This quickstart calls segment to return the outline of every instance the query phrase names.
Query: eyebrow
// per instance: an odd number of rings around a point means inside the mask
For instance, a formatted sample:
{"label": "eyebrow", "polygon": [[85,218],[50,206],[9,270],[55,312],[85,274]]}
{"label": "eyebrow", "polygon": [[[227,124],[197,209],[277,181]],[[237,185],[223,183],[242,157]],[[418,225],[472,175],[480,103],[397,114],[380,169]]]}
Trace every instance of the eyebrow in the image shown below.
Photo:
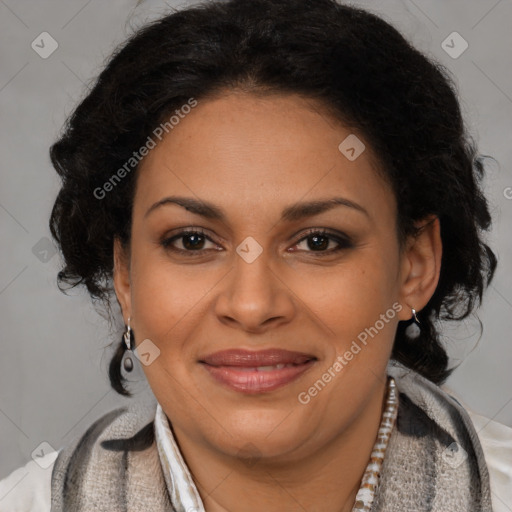
{"label": "eyebrow", "polygon": [[[323,200],[317,200],[306,202],[298,202],[287,207],[282,211],[281,220],[291,222],[300,220],[304,218],[316,215],[332,209],[338,206],[343,206],[351,208],[364,214],[369,218],[369,214],[366,209],[357,203],[346,198],[340,197],[335,197]],[[162,199],[153,204],[145,213],[144,218],[160,207],[170,204],[176,204],[195,214],[202,216],[209,219],[225,222],[227,217],[220,208],[209,202],[197,200],[193,198],[180,196],[170,196]]]}

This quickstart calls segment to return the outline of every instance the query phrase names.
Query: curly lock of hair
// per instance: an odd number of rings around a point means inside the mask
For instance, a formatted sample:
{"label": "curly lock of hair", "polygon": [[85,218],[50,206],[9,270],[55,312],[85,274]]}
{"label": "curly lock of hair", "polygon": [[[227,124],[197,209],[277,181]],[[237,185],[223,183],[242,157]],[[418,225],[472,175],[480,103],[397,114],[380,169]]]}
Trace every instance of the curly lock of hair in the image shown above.
{"label": "curly lock of hair", "polygon": [[[329,0],[233,0],[214,1],[171,13],[139,29],[114,52],[87,95],[70,116],[58,141],[50,149],[51,161],[63,181],[51,214],[50,229],[62,253],[65,265],[58,275],[58,285],[85,285],[93,301],[101,300],[108,310],[112,299],[113,242],[116,237],[129,247],[136,169],[121,181],[105,202],[92,192],[105,183],[115,170],[123,166],[165,117],[192,97],[201,100],[234,88],[258,94],[292,93],[320,101],[332,116],[363,135],[378,157],[380,170],[392,186],[397,200],[397,234],[401,247],[407,236],[415,235],[415,223],[432,213],[439,217],[443,247],[441,275],[435,292],[420,315],[421,336],[412,342],[405,333],[408,322],[399,322],[391,356],[439,385],[450,375],[447,355],[433,321],[437,319],[461,320],[472,312],[493,277],[498,260],[481,236],[491,226],[491,215],[480,185],[484,174],[482,159],[465,127],[457,97],[457,88],[447,69],[412,46],[392,25],[368,11]],[[128,396],[119,367],[124,351],[122,340],[110,364],[109,374],[113,389]]]}

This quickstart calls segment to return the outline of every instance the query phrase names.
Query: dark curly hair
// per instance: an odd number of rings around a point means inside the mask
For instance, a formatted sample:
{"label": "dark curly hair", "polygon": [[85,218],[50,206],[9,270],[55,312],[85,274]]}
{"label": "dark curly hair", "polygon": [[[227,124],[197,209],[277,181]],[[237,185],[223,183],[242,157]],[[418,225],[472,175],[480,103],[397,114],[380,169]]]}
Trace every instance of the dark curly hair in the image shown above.
{"label": "dark curly hair", "polygon": [[[435,320],[461,320],[470,314],[493,277],[498,259],[482,238],[482,231],[490,228],[491,216],[480,186],[485,171],[473,138],[467,133],[461,113],[456,85],[448,70],[413,47],[392,25],[368,11],[331,0],[232,0],[204,3],[167,15],[142,27],[114,52],[91,89],[67,120],[62,136],[50,149],[51,160],[63,182],[51,213],[50,229],[63,254],[64,266],[58,275],[58,286],[85,284],[94,303],[98,300],[111,312],[114,237],[120,239],[124,247],[129,247],[136,168],[116,185],[105,202],[94,193],[141,147],[158,124],[191,98],[201,100],[236,89],[258,94],[296,94],[318,101],[332,116],[363,136],[378,157],[380,170],[392,186],[397,200],[397,235],[401,248],[407,237],[417,234],[414,223],[434,213],[440,220],[443,249],[440,277],[436,291],[419,315],[421,335],[412,342],[404,332],[409,322],[399,322],[391,356],[434,382],[441,385],[451,373]],[[110,363],[109,374],[113,389],[128,396],[119,366],[125,349],[121,340]]]}

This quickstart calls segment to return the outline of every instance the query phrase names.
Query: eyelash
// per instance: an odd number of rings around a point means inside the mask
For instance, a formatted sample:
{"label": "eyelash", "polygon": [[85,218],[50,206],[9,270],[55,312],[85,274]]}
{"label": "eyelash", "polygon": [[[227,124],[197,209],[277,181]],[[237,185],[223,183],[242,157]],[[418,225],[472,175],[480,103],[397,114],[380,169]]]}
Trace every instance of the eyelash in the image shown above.
{"label": "eyelash", "polygon": [[[345,249],[349,249],[355,246],[348,236],[344,235],[342,236],[334,234],[323,228],[310,228],[300,239],[295,242],[294,246],[306,240],[314,235],[328,238],[339,244],[338,248],[321,251],[314,251],[310,250],[304,252],[309,252],[320,256],[333,254]],[[211,249],[188,250],[176,248],[172,246],[172,242],[190,235],[199,235],[214,243],[216,243],[208,237],[202,229],[186,229],[171,237],[163,239],[160,243],[162,247],[166,250],[186,255],[190,257],[203,254],[203,252]]]}

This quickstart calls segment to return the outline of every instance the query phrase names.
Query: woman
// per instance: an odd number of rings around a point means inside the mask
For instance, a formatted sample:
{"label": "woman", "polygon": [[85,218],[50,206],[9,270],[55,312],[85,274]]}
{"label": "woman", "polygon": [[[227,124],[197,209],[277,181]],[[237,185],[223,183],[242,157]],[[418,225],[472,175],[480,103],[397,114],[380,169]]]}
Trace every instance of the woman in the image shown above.
{"label": "woman", "polygon": [[475,307],[494,274],[497,258],[481,237],[492,221],[480,185],[484,167],[464,126],[454,86],[445,70],[411,47],[393,27],[368,12],[326,0],[231,0],[190,8],[165,17],[143,28],[115,53],[90,92],[70,118],[62,138],[51,147],[51,159],[63,182],[49,224],[66,262],[59,281],[84,286],[111,311],[112,300],[118,301],[126,327],[110,366],[111,386],[126,396],[125,375],[139,359],[157,401],[109,412],[69,445],[47,456],[50,469],[26,490],[15,488],[9,497],[18,510],[31,510],[20,501],[43,492],[42,510],[63,511],[297,511],[500,511],[509,508],[510,445],[496,461],[463,406],[439,387],[451,374],[437,319],[464,319]]}

